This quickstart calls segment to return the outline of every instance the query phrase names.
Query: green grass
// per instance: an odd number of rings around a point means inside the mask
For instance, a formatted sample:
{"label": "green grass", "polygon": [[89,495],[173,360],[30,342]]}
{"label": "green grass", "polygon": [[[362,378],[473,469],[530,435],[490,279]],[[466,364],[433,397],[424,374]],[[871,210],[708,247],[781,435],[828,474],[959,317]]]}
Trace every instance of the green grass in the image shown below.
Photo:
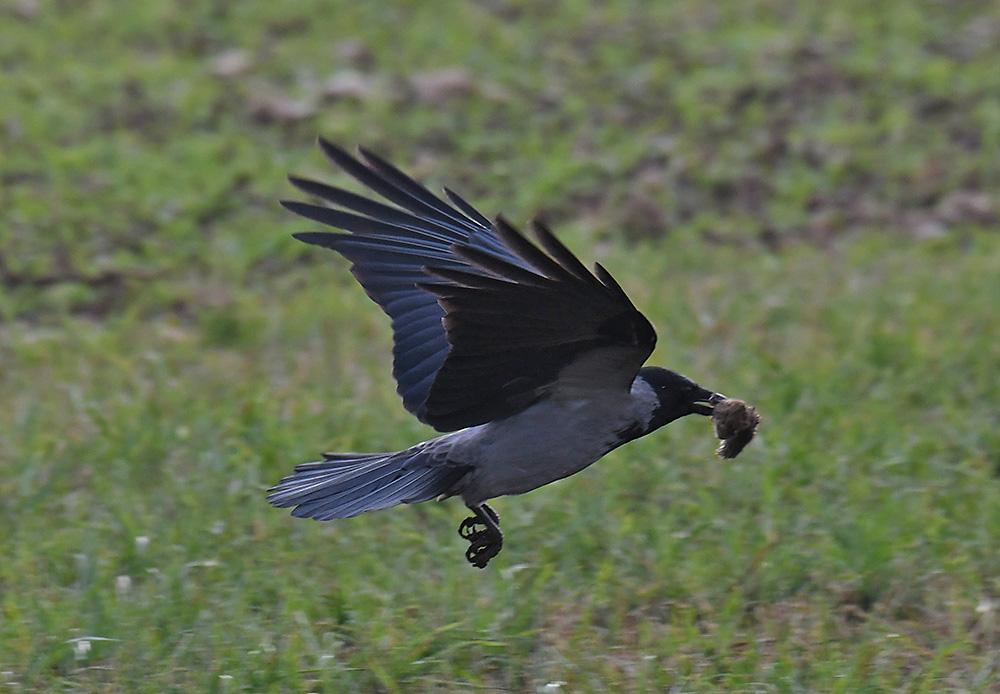
{"label": "green grass", "polygon": [[[1000,679],[1000,237],[996,231],[1000,206],[1000,10],[987,3],[831,1],[812,11],[795,2],[551,3],[120,3],[8,2],[0,17],[0,692],[397,691],[997,692]],[[450,185],[483,209],[520,221],[542,212],[583,259],[598,259],[614,273],[661,333],[653,360],[757,406],[765,418],[758,438],[735,462],[716,459],[709,423],[687,419],[617,451],[580,475],[525,496],[498,500],[508,544],[486,571],[470,568],[455,528],[466,512],[458,501],[405,507],[335,523],[302,522],[267,506],[265,488],[320,450],[400,449],[431,434],[402,410],[390,378],[390,328],[338,259],[288,238],[309,226],[278,208],[289,172],[336,179],[313,146],[319,133],[343,143],[368,145],[433,185]],[[323,96],[329,75],[357,70],[367,91],[355,98]],[[467,71],[451,91],[419,80],[456,66]],[[217,57],[242,49],[242,69]]]}

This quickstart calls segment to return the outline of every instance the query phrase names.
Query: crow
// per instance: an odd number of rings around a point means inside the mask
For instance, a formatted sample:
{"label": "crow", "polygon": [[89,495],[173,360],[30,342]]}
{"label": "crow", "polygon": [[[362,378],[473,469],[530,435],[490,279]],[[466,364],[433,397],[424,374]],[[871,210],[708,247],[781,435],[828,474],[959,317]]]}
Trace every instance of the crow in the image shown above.
{"label": "crow", "polygon": [[657,334],[609,272],[597,263],[592,273],[538,220],[531,222],[534,244],[500,215],[491,221],[453,191],[443,190],[450,204],[375,154],[360,147],[356,157],[321,137],[318,145],[334,164],[392,205],[313,180],[292,176],[288,179],[300,191],[330,204],[282,201],[283,207],[312,221],[347,233],[313,231],[293,234],[301,242],[335,250],[352,263],[351,272],[367,293],[391,319],[394,337],[393,372],[405,409],[443,435],[394,453],[323,453],[323,461],[303,463],[269,490],[268,500],[274,507],[293,508],[292,515],[320,520],[340,519],[401,504],[459,496],[474,515],[462,521],[458,533],[469,542],[466,559],[482,569],[503,547],[498,514],[485,502],[500,496],[522,494],[580,471],[620,446],[689,414],[709,416],[725,397],[672,370],[643,364],[654,349]]}

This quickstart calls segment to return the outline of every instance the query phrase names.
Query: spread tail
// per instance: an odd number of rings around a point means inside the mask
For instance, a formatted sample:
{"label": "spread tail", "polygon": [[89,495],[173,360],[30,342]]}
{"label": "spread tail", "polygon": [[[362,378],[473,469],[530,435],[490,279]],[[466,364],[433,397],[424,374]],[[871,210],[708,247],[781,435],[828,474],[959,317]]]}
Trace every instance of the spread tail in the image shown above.
{"label": "spread tail", "polygon": [[395,453],[364,454],[352,453],[327,453],[323,461],[304,463],[295,467],[293,474],[284,478],[269,490],[267,499],[273,506],[281,508],[295,507],[292,516],[327,520],[352,517],[367,511],[387,508],[398,504],[424,502],[449,492],[468,471],[467,467],[444,464],[423,445]]}

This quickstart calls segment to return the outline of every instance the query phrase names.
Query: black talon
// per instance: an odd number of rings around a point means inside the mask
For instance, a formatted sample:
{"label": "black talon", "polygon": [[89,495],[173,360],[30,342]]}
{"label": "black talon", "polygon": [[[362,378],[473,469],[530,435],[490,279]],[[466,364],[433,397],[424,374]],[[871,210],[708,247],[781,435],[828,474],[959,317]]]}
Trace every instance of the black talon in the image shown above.
{"label": "black talon", "polygon": [[466,552],[466,559],[474,566],[481,569],[486,567],[489,561],[498,554],[503,544],[496,543],[496,544],[491,543],[485,542],[472,544]]}
{"label": "black talon", "polygon": [[480,525],[477,517],[469,517],[464,519],[460,525],[458,531],[461,537],[471,541],[478,537],[485,531],[477,529],[476,525]]}
{"label": "black talon", "polygon": [[470,508],[476,515],[463,520],[458,531],[461,537],[471,543],[465,554],[468,561],[479,569],[485,568],[489,561],[500,552],[503,542],[503,536],[499,528],[499,515],[486,504]]}

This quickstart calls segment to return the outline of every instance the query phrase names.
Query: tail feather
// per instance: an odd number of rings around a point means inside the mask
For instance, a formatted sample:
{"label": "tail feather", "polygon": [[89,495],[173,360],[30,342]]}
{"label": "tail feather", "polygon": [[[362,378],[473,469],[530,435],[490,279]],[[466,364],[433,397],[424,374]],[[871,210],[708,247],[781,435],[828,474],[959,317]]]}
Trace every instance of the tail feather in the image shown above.
{"label": "tail feather", "polygon": [[[350,517],[374,508],[383,508],[410,501],[424,501],[438,496],[442,492],[432,493],[426,498],[420,493],[427,488],[430,481],[433,488],[437,488],[436,480],[429,480],[427,475],[418,470],[404,472],[397,477],[392,478],[392,489],[387,489],[384,484],[385,478],[376,479],[361,487],[356,488],[349,493],[322,502],[315,512],[324,515],[332,512],[340,516]],[[299,507],[294,513],[299,513],[305,509]],[[314,513],[307,513],[308,516],[316,517]]]}
{"label": "tail feather", "polygon": [[292,516],[327,520],[352,517],[364,512],[386,508],[399,504],[427,501],[449,492],[468,471],[468,467],[450,465],[433,456],[431,452],[422,447],[394,453],[366,454],[324,454],[325,460],[300,464],[290,476],[284,478],[269,490],[268,501],[275,507],[284,508],[295,507]]}
{"label": "tail feather", "polygon": [[303,470],[297,467],[294,474],[279,482],[271,496],[271,503],[275,505],[281,491],[294,494],[294,505],[303,506],[330,500],[348,494],[356,496],[360,489],[372,482],[377,482],[398,472],[393,466],[384,464],[384,459],[360,459],[350,466],[342,462],[331,468],[314,468]]}
{"label": "tail feather", "polygon": [[348,517],[370,510],[392,506],[402,502],[404,497],[400,497],[399,490],[402,485],[415,475],[421,476],[422,471],[405,471],[397,469],[390,465],[378,465],[372,469],[371,464],[365,464],[367,470],[356,477],[346,477],[342,474],[337,475],[322,489],[313,489],[306,499],[302,500],[291,515],[298,517],[310,517],[321,519]]}

